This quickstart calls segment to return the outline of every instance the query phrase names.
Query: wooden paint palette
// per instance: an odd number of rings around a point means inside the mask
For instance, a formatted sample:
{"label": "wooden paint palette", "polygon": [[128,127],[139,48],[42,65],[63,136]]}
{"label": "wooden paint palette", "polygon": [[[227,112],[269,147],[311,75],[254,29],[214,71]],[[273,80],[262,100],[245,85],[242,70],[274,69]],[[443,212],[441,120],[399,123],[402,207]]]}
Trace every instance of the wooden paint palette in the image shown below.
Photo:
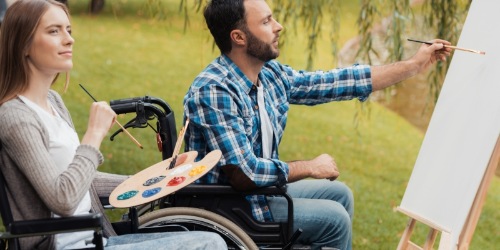
{"label": "wooden paint palette", "polygon": [[174,168],[168,170],[172,157],[149,167],[139,172],[122,183],[115,188],[109,197],[109,201],[112,206],[119,208],[126,208],[136,206],[159,199],[180,189],[190,184],[198,179],[212,169],[217,163],[222,155],[220,150],[215,150],[207,154],[201,161],[193,162],[197,155],[195,151],[186,152],[187,158],[184,163]]}

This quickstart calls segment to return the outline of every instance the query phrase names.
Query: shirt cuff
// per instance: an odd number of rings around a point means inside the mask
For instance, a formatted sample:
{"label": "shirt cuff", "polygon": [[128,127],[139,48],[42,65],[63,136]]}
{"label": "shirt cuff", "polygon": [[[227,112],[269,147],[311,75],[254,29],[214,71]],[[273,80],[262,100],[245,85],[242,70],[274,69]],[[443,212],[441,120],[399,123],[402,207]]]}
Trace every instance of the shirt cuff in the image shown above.
{"label": "shirt cuff", "polygon": [[104,158],[101,152],[96,148],[90,145],[86,144],[82,144],[78,146],[77,151],[77,155],[80,155],[86,158],[87,158],[94,163],[96,167],[100,165],[104,162]]}

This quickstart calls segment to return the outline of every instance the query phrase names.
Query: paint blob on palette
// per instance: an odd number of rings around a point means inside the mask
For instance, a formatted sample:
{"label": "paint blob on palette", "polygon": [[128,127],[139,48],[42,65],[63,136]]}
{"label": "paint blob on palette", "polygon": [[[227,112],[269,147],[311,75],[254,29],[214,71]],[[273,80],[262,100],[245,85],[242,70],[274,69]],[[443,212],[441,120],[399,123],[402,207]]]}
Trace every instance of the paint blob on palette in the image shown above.
{"label": "paint blob on palette", "polygon": [[135,190],[130,190],[132,191],[128,191],[119,195],[118,195],[117,199],[120,200],[127,200],[135,196],[139,191]]}
{"label": "paint blob on palette", "polygon": [[206,170],[207,167],[202,165],[201,165],[199,166],[198,166],[189,171],[189,176],[193,177],[202,173]]}
{"label": "paint blob on palette", "polygon": [[144,182],[143,186],[150,186],[155,184],[163,180],[166,176],[163,175],[159,176],[153,177],[149,179],[145,182]]}
{"label": "paint blob on palette", "polygon": [[186,164],[184,165],[178,166],[172,169],[172,170],[169,175],[171,176],[178,175],[182,174],[190,170],[193,166],[192,164]]}
{"label": "paint blob on palette", "polygon": [[176,186],[180,184],[185,181],[186,177],[182,176],[178,177],[175,177],[170,180],[167,184],[167,186]]}
{"label": "paint blob on palette", "polygon": [[148,189],[143,192],[142,195],[143,198],[148,198],[153,196],[157,194],[161,191],[162,188],[161,187],[157,187],[157,188]]}

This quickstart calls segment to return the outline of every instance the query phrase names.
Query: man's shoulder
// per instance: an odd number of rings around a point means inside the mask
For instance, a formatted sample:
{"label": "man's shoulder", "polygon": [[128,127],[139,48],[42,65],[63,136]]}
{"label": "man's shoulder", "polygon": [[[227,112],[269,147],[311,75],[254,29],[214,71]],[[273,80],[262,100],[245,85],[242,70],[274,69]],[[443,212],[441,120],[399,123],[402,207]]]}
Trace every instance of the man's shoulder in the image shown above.
{"label": "man's shoulder", "polygon": [[229,66],[225,63],[222,57],[218,57],[209,64],[203,71],[199,73],[197,77],[194,79],[193,84],[194,87],[200,87],[215,84],[219,84],[223,82],[227,79],[230,74]]}
{"label": "man's shoulder", "polygon": [[294,69],[290,68],[292,67],[282,64],[276,60],[270,60],[264,64],[262,71],[265,74],[273,74],[274,76],[286,74],[287,74]]}

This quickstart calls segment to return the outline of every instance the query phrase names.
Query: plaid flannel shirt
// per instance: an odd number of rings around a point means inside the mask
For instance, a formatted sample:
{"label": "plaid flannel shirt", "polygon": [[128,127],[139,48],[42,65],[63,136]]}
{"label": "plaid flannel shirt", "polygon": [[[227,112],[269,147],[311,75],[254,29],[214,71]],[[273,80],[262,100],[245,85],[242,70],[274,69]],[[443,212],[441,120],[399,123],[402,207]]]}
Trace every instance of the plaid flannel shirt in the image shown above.
{"label": "plaid flannel shirt", "polygon": [[[245,175],[259,187],[278,185],[283,185],[287,182],[289,170],[287,163],[279,160],[278,148],[287,122],[287,113],[290,104],[314,105],[333,101],[348,100],[357,98],[362,101],[366,100],[372,91],[370,66],[364,65],[354,65],[348,68],[313,72],[297,71],[274,60],[265,63],[258,77],[264,89],[265,109],[269,116],[273,129],[273,145],[271,159],[263,159],[262,156],[259,109],[257,102],[257,90],[253,84],[233,62],[227,56],[221,55],[210,64],[196,78],[184,98],[184,120],[189,117],[190,123],[185,135],[186,145],[185,151],[198,151],[198,160],[202,159],[208,152],[218,149],[222,151],[222,157],[218,164],[208,173],[199,179],[199,183],[228,184],[228,180],[221,170],[221,166],[230,164],[238,166],[243,171]],[[267,205],[265,197],[260,195],[247,196],[252,207],[253,215],[258,221],[272,221],[272,216]]]}

